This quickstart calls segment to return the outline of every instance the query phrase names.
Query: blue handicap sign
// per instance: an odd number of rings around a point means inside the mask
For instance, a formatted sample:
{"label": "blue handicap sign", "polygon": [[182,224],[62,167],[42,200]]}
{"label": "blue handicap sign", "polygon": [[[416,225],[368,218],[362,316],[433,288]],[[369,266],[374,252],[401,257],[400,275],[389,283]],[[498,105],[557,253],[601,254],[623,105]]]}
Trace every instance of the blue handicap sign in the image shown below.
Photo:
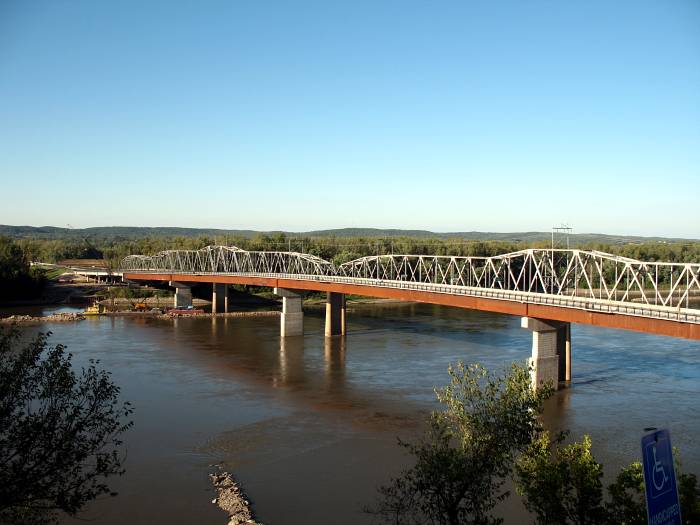
{"label": "blue handicap sign", "polygon": [[645,485],[648,519],[649,525],[682,525],[681,515],[672,452],[670,435],[667,429],[660,429],[643,436],[641,441],[643,469]]}

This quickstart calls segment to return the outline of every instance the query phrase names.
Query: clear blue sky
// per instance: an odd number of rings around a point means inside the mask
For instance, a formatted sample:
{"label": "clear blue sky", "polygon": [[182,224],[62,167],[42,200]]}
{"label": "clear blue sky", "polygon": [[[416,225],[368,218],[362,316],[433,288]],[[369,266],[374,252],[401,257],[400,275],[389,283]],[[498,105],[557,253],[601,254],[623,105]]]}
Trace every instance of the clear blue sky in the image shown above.
{"label": "clear blue sky", "polygon": [[700,1],[427,1],[279,2],[259,1],[117,2],[0,0],[0,223],[61,226],[140,225],[300,230],[341,227],[423,228],[438,231],[486,230],[491,231],[548,230],[554,223],[569,222],[577,231],[700,237]]}

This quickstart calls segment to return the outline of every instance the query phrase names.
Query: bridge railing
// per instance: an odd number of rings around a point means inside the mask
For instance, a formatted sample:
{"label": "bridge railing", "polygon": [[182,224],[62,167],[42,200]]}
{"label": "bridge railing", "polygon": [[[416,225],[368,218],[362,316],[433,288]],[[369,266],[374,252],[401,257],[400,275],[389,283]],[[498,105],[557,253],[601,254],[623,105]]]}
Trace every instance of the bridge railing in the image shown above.
{"label": "bridge railing", "polygon": [[431,256],[425,255],[381,255],[360,258],[337,266],[315,256],[294,252],[248,252],[235,247],[210,246],[200,250],[172,250],[149,256],[132,255],[124,259],[122,266],[123,271],[143,272],[245,274],[262,274],[339,277],[385,282],[422,283],[468,289],[495,290],[597,300],[650,305],[662,307],[689,308],[694,299],[700,303],[700,263],[644,262],[596,251],[572,250],[543,250],[531,249],[490,257]]}

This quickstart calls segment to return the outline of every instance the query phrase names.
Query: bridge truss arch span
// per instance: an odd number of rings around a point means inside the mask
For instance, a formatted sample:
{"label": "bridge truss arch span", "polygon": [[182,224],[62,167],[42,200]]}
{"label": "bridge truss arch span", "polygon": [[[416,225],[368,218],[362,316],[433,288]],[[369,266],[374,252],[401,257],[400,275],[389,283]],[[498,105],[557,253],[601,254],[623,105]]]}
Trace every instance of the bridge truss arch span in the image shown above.
{"label": "bridge truss arch span", "polygon": [[152,256],[130,255],[122,260],[123,271],[138,272],[200,273],[209,274],[291,274],[321,276],[334,275],[338,272],[331,263],[313,255],[295,252],[247,251],[234,246],[223,246],[215,245],[196,250],[172,250],[164,251]]}
{"label": "bridge truss arch span", "polygon": [[489,257],[421,255],[378,255],[365,257],[344,263],[337,268],[340,275],[355,278],[421,283],[575,297],[669,307],[689,307],[691,300],[700,298],[700,263],[644,262],[599,251],[560,249],[528,249]]}
{"label": "bridge truss arch span", "polygon": [[598,251],[561,249],[529,249],[487,257],[420,255],[379,255],[360,258],[337,266],[317,256],[295,252],[246,251],[234,246],[208,246],[199,250],[168,250],[152,256],[134,255],[126,257],[122,264],[123,273],[131,275],[166,274],[172,280],[186,280],[187,275],[214,275],[287,280],[287,286],[305,283],[301,288],[310,289],[309,281],[323,281],[337,286],[364,286],[365,291],[389,288],[463,296],[479,297],[530,304],[554,305],[558,307],[660,318],[700,324],[700,263],[645,262]]}

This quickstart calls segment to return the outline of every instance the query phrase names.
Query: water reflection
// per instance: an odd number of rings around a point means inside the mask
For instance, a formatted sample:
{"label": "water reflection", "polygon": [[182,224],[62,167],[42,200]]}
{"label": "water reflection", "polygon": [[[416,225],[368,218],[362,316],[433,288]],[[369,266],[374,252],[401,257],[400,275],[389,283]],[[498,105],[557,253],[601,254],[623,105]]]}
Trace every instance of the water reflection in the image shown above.
{"label": "water reflection", "polygon": [[[305,336],[280,339],[278,318],[181,318],[167,321],[143,318],[114,318],[50,327],[57,342],[66,343],[77,359],[100,358],[136,408],[136,424],[128,437],[129,461],[118,499],[96,504],[103,516],[98,523],[221,523],[218,513],[210,522],[203,518],[211,510],[206,475],[210,463],[226,461],[239,475],[261,514],[261,521],[273,524],[366,523],[356,509],[372,497],[375,487],[405,465],[406,458],[396,443],[397,435],[407,439],[419,432],[421,421],[436,405],[432,388],[447,383],[446,367],[459,359],[497,369],[530,356],[531,334],[520,328],[519,318],[416,304],[409,305],[353,307],[348,316],[348,336],[324,338],[322,312],[309,312],[305,317]],[[638,434],[645,425],[670,426],[689,471],[700,471],[700,452],[695,441],[700,429],[700,343],[640,334],[576,326],[573,335],[573,380],[571,388],[560,390],[546,405],[544,420],[551,430],[570,428],[574,438],[591,433],[596,454],[608,470],[633,459],[638,452]]]}
{"label": "water reflection", "polygon": [[344,336],[326,337],[324,343],[325,384],[325,391],[334,396],[340,395],[345,388],[345,376],[346,368],[345,364],[346,344],[346,340]]}
{"label": "water reflection", "polygon": [[300,386],[305,383],[304,358],[304,341],[303,337],[280,338],[279,363],[278,369],[274,372],[273,383],[273,387],[289,387]]}

